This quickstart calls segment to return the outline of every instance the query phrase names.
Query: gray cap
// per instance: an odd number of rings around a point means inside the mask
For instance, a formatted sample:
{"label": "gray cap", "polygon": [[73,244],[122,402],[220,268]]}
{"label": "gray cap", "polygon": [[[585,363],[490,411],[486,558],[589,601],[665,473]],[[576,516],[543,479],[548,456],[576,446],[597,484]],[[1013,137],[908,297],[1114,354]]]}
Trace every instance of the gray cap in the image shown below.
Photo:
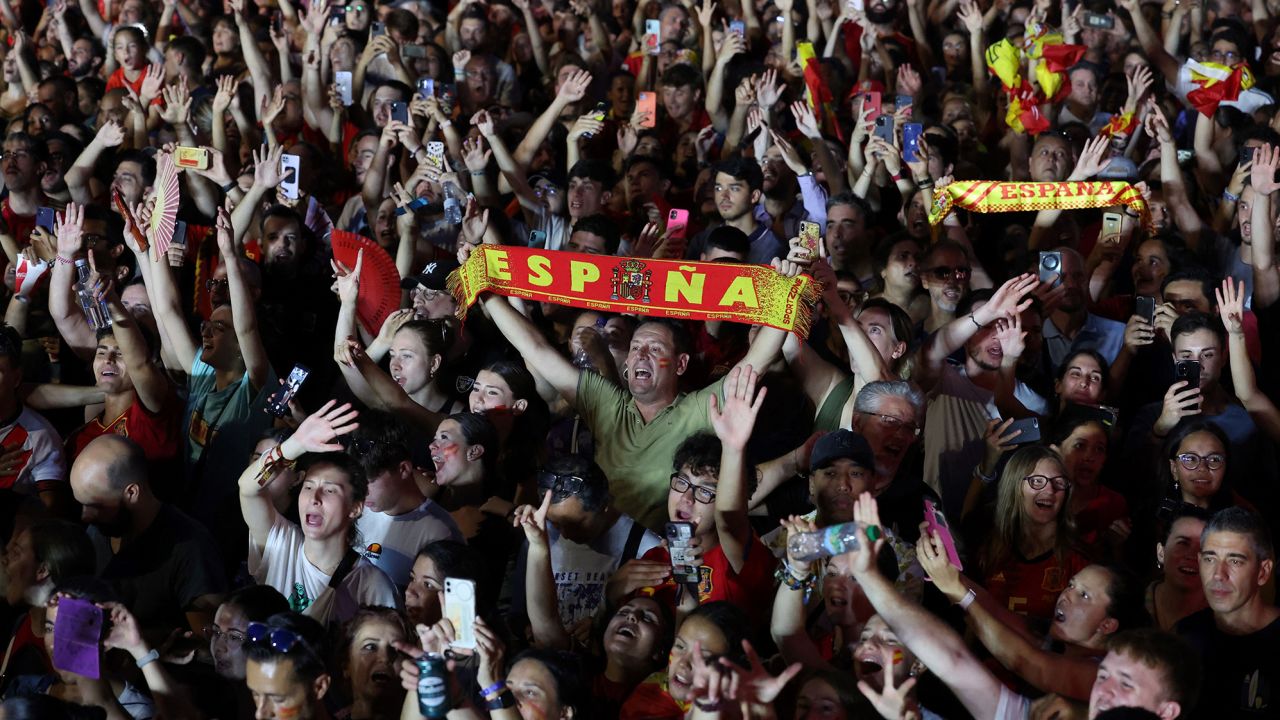
{"label": "gray cap", "polygon": [[817,441],[811,454],[810,467],[814,470],[825,468],[840,459],[849,459],[864,469],[875,470],[874,454],[867,440],[861,435],[846,429],[841,429],[826,434]]}

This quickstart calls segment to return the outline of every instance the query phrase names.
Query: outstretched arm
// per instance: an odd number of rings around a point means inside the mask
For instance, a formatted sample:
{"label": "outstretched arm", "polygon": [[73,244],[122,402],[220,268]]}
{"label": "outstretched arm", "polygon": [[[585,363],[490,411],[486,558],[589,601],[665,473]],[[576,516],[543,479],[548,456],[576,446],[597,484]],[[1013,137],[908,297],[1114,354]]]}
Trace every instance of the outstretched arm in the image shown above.
{"label": "outstretched arm", "polygon": [[551,504],[553,491],[548,488],[544,495],[540,506],[524,505],[515,510],[513,524],[523,530],[528,544],[525,573],[526,608],[534,638],[534,644],[539,647],[565,650],[570,648],[572,639],[565,629],[561,620],[546,531],[546,516]]}
{"label": "outstretched arm", "polygon": [[92,252],[88,256],[92,272],[87,284],[98,301],[105,301],[112,320],[112,333],[119,347],[139,401],[150,413],[157,413],[161,411],[169,394],[169,381],[153,361],[136,319],[123,305],[111,279],[98,273]]}
{"label": "outstretched arm", "polygon": [[1242,280],[1237,288],[1231,278],[1224,280],[1221,289],[1215,289],[1219,311],[1228,333],[1229,343],[1228,351],[1234,389],[1241,403],[1257,423],[1274,439],[1280,438],[1280,411],[1267,395],[1259,390],[1255,372],[1248,354],[1243,327],[1243,302],[1245,286]]}
{"label": "outstretched arm", "polygon": [[927,390],[940,375],[946,358],[958,349],[983,327],[999,318],[1017,315],[1031,305],[1031,299],[1022,299],[1030,294],[1039,283],[1037,276],[1028,273],[1013,278],[1005,282],[996,292],[990,301],[971,313],[956,319],[941,328],[928,341],[922,349],[921,377],[916,381]]}
{"label": "outstretched arm", "polygon": [[260,334],[254,301],[241,264],[244,260],[234,244],[230,217],[225,209],[219,209],[216,223],[217,241],[222,263],[226,266],[234,324],[240,350],[252,387],[256,390],[264,387],[271,373],[271,366]]}
{"label": "outstretched arm", "polygon": [[748,517],[746,479],[747,470],[745,450],[767,390],[761,387],[757,393],[759,376],[750,365],[738,365],[727,376],[724,386],[725,401],[721,404],[716,393],[709,393],[709,415],[711,423],[722,444],[721,462],[715,502],[716,527],[720,545],[734,573],[742,572],[753,533]]}
{"label": "outstretched arm", "polygon": [[581,371],[573,365],[553,347],[531,322],[513,308],[505,298],[492,294],[488,294],[483,297],[484,308],[501,333],[516,349],[528,365],[536,366],[545,379],[572,405],[576,403],[576,394]]}

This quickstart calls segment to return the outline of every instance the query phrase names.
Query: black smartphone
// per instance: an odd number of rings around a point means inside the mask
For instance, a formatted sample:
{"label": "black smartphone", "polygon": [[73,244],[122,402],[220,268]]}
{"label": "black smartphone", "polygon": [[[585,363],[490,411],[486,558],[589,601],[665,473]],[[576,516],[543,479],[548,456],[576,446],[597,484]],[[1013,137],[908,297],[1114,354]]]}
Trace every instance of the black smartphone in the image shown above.
{"label": "black smartphone", "polygon": [[1175,382],[1180,381],[1185,381],[1189,384],[1182,391],[1200,387],[1201,369],[1201,363],[1197,360],[1178,360],[1175,364]]}
{"label": "black smartphone", "polygon": [[875,121],[875,135],[880,138],[891,144],[894,142],[895,124],[895,118],[891,115],[881,114]]}
{"label": "black smartphone", "polygon": [[666,527],[666,538],[673,571],[673,580],[679,584],[696,583],[700,581],[700,572],[698,566],[691,564],[687,554],[689,544],[692,539],[693,531],[693,524],[686,522],[667,522]]}
{"label": "black smartphone", "polygon": [[289,413],[288,405],[309,375],[309,369],[302,365],[295,365],[291,371],[283,385],[268,398],[266,411],[276,417],[283,417]]}
{"label": "black smartphone", "polygon": [[53,233],[56,220],[56,214],[54,209],[49,207],[38,207],[36,217],[36,226],[41,227],[45,229],[52,234]]}
{"label": "black smartphone", "polygon": [[1041,441],[1041,435],[1039,419],[1034,417],[1015,420],[1006,431],[1010,433],[1016,430],[1020,430],[1021,434],[1011,440],[1012,444],[1019,445]]}
{"label": "black smartphone", "polygon": [[185,221],[175,220],[174,232],[170,244],[186,247],[188,226]]}
{"label": "black smartphone", "polygon": [[1150,296],[1137,296],[1135,299],[1135,314],[1142,318],[1149,324],[1154,324],[1154,318],[1156,306],[1155,298]]}
{"label": "black smartphone", "polygon": [[387,34],[384,22],[380,21],[373,21],[370,25],[370,37],[375,37]]}
{"label": "black smartphone", "polygon": [[404,102],[393,102],[391,108],[391,120],[403,123],[407,125],[409,122],[408,105]]}
{"label": "black smartphone", "polygon": [[1238,166],[1242,166],[1252,161],[1255,148],[1247,146],[1242,146],[1238,152]]}
{"label": "black smartphone", "polygon": [[1047,283],[1053,280],[1055,287],[1061,283],[1061,270],[1062,256],[1061,252],[1056,251],[1039,253],[1039,281]]}

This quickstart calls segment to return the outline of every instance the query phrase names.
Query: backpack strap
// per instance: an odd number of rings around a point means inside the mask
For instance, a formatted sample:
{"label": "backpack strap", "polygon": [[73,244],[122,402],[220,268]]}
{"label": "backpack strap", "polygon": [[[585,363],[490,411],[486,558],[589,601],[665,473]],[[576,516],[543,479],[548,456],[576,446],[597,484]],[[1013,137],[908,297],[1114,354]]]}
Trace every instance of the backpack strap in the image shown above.
{"label": "backpack strap", "polygon": [[633,524],[625,544],[621,562],[625,563],[630,560],[637,558],[641,542],[643,541],[647,529],[636,520],[632,519]]}
{"label": "backpack strap", "polygon": [[360,557],[359,553],[352,549],[348,548],[347,552],[331,577],[328,586],[336,591],[348,575]]}

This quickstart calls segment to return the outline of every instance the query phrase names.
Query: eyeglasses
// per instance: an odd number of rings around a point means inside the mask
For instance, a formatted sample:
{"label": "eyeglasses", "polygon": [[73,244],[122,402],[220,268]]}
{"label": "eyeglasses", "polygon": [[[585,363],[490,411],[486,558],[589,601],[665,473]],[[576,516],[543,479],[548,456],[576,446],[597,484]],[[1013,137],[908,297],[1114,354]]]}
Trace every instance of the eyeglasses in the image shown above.
{"label": "eyeglasses", "polygon": [[3,162],[7,160],[17,161],[28,160],[32,158],[31,152],[23,151],[4,151],[0,153],[0,162]]}
{"label": "eyeglasses", "polygon": [[553,185],[546,184],[535,187],[535,195],[540,198],[545,197],[554,197],[559,194],[559,189]]}
{"label": "eyeglasses", "polygon": [[361,12],[365,10],[367,6],[360,4],[349,4],[344,7],[347,12]]}
{"label": "eyeglasses", "polygon": [[1065,476],[1057,476],[1049,477],[1041,475],[1031,475],[1023,478],[1033,490],[1038,491],[1044,489],[1048,484],[1052,484],[1052,487],[1055,492],[1064,492],[1070,488],[1070,482]]}
{"label": "eyeglasses", "polygon": [[893,432],[904,431],[910,432],[912,436],[918,437],[922,430],[919,426],[915,424],[894,416],[879,413],[864,411],[859,411],[861,414],[877,418],[882,425],[887,429]]}
{"label": "eyeglasses", "polygon": [[1209,57],[1220,64],[1226,64],[1230,65],[1241,59],[1241,55],[1233,51],[1226,51],[1226,52],[1214,50],[1210,53]]}
{"label": "eyeglasses", "polygon": [[838,290],[837,293],[840,298],[846,305],[855,306],[860,306],[867,298],[869,293],[866,291],[851,291]]}
{"label": "eyeglasses", "polygon": [[946,280],[954,276],[958,281],[970,277],[972,271],[971,267],[965,266],[958,266],[954,267],[948,266],[936,266],[925,271],[938,280]]}
{"label": "eyeglasses", "polygon": [[238,630],[223,630],[215,625],[208,625],[203,628],[203,632],[206,637],[212,641],[224,638],[228,645],[235,647],[242,645],[246,639],[246,634]]}
{"label": "eyeglasses", "polygon": [[670,488],[678,493],[684,494],[693,489],[693,497],[696,502],[703,504],[710,504],[714,503],[716,496],[716,491],[705,487],[696,485],[676,472],[670,476]]}
{"label": "eyeglasses", "polygon": [[95,247],[100,243],[106,244],[108,240],[106,236],[102,234],[85,234],[82,234],[82,238],[86,246],[91,249]]}
{"label": "eyeglasses", "polygon": [[1193,453],[1184,453],[1177,455],[1177,459],[1182,467],[1188,470],[1194,470],[1200,467],[1202,462],[1211,470],[1218,470],[1222,468],[1225,462],[1225,458],[1223,454],[1213,453],[1203,456]]}
{"label": "eyeglasses", "polygon": [[547,471],[537,473],[537,484],[540,494],[551,489],[554,498],[561,498],[580,493],[583,487],[589,480],[582,477],[573,475],[563,475]]}
{"label": "eyeglasses", "polygon": [[264,623],[252,622],[247,627],[246,639],[252,644],[268,646],[282,653],[288,653],[296,646],[300,639],[298,635],[288,629],[282,628],[272,629]]}

